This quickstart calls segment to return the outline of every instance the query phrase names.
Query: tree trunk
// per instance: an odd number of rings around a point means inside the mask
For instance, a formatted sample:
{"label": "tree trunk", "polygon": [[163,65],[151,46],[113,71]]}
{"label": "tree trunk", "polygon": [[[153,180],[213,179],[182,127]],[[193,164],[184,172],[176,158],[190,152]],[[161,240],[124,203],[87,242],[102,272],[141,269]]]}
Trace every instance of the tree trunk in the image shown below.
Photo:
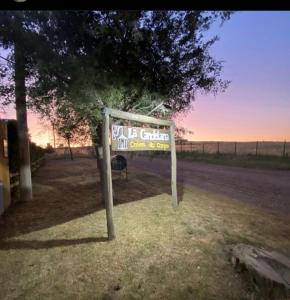
{"label": "tree trunk", "polygon": [[70,143],[70,139],[67,139],[69,149],[71,161],[72,160],[74,159],[73,156],[73,155]]}
{"label": "tree trunk", "polygon": [[54,149],[56,149],[55,134],[55,128],[54,121],[52,125],[53,131],[53,143],[54,147],[53,145]]}
{"label": "tree trunk", "polygon": [[15,85],[16,107],[17,120],[18,128],[18,132],[20,168],[19,172],[20,174],[20,201],[27,201],[32,200],[32,187],[31,172],[30,157],[29,142],[27,120],[26,96],[25,79],[25,58],[21,49],[21,45],[16,39],[15,44],[14,54],[15,58]]}
{"label": "tree trunk", "polygon": [[259,248],[251,245],[243,244],[238,244],[231,247],[231,260],[237,271],[241,272],[245,270],[253,286],[253,290],[257,291],[256,299],[285,299],[290,296],[290,258],[282,254],[271,249]]}
{"label": "tree trunk", "polygon": [[99,169],[100,184],[102,191],[102,203],[105,204],[104,195],[104,182],[103,163],[103,156],[102,137],[102,125],[103,124],[99,123],[95,125],[95,128],[92,128],[91,131],[91,135],[96,154],[97,163],[98,171]]}

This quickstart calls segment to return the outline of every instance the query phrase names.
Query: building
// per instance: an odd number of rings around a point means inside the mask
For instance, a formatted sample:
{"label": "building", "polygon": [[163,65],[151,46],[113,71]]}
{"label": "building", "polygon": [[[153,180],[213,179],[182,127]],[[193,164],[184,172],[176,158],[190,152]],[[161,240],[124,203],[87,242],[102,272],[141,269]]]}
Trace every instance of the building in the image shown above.
{"label": "building", "polygon": [[8,120],[0,120],[0,215],[9,207],[11,203],[10,184],[9,160],[8,141]]}
{"label": "building", "polygon": [[123,135],[123,133],[117,138],[118,146],[118,150],[127,150],[128,148],[128,139],[127,137]]}

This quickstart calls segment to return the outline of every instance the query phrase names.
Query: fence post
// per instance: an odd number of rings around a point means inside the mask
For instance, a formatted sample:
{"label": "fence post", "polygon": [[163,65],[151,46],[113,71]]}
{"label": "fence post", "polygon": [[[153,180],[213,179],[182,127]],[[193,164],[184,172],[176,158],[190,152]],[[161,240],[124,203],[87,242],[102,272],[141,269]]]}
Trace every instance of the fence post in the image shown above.
{"label": "fence post", "polygon": [[183,146],[182,148],[183,143],[181,139],[180,144],[181,146],[180,149],[181,154],[183,151]]}
{"label": "fence post", "polygon": [[256,157],[258,154],[258,140],[256,143]]}
{"label": "fence post", "polygon": [[204,143],[202,143],[202,152],[204,155]]}
{"label": "fence post", "polygon": [[217,142],[217,154],[219,154],[219,142]]}
{"label": "fence post", "polygon": [[285,139],[283,146],[283,157],[287,156],[286,155],[286,141]]}
{"label": "fence post", "polygon": [[193,152],[193,143],[191,141],[191,152]]}
{"label": "fence post", "polygon": [[237,142],[235,142],[234,151],[235,155],[237,155]]}

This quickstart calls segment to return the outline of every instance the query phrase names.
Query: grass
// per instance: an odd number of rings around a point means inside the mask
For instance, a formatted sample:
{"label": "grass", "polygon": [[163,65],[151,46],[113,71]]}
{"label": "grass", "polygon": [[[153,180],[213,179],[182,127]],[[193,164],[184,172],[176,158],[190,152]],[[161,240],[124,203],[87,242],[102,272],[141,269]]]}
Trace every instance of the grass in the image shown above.
{"label": "grass", "polygon": [[[221,153],[211,153],[189,152],[178,152],[176,156],[180,159],[183,159],[201,162],[216,164],[233,166],[251,168],[267,169],[290,170],[290,156],[283,157],[271,155],[257,155],[249,154],[245,155],[239,154],[240,155]],[[166,154],[162,153],[158,153],[149,154],[153,157],[166,157],[171,154]]]}
{"label": "grass", "polygon": [[106,225],[105,212],[100,202],[100,194],[96,179],[96,172],[94,160],[75,160],[74,162],[64,161],[51,161],[43,168],[34,179],[34,199],[31,203],[20,204],[14,208],[0,221],[0,271],[1,299],[246,299],[250,299],[254,291],[247,280],[232,268],[229,258],[229,245],[241,242],[271,247],[286,254],[290,252],[290,231],[289,218],[283,218],[200,189],[179,186],[179,197],[181,201],[177,210],[171,208],[170,183],[161,177],[135,170],[130,172],[128,182],[115,175],[113,184],[115,197],[114,217],[117,238],[109,243],[106,239]]}

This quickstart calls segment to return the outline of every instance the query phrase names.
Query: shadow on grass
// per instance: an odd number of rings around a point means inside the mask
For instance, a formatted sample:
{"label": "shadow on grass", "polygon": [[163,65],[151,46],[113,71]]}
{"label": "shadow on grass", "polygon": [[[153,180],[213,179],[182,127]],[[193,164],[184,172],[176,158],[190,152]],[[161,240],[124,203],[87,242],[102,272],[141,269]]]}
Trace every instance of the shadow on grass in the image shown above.
{"label": "shadow on grass", "polygon": [[[150,172],[149,175],[152,179],[155,184],[159,182],[162,190],[167,193],[171,195],[171,163],[170,154],[163,152],[158,153],[157,151],[149,154],[145,151],[139,153],[141,154],[135,154],[132,152],[128,152],[125,156],[128,161],[128,165],[132,164],[135,168],[141,172]],[[178,204],[183,200],[184,179],[183,170],[183,166],[181,169],[177,168],[177,188],[177,192]],[[162,160],[158,160],[157,164],[154,159],[160,157],[164,158]],[[177,167],[181,164],[182,166],[183,162],[177,162]],[[155,176],[152,174],[156,174]]]}
{"label": "shadow on grass", "polygon": [[[93,213],[100,210],[104,210],[104,206],[101,200],[101,187],[98,178],[97,164],[95,159],[75,159],[74,161],[62,160],[49,160],[37,173],[33,178],[34,196],[33,200],[29,202],[19,202],[12,205],[0,219],[0,249],[11,249],[24,248],[36,249],[70,245],[92,242],[107,241],[101,237],[87,239],[67,240],[35,241],[8,241],[9,238],[59,225],[70,221]],[[152,174],[132,171],[129,167],[128,181],[117,176],[113,176],[114,205],[137,201],[165,193],[171,194],[171,186],[170,181],[155,176]],[[178,193],[181,198],[183,194],[183,189],[179,185]]]}
{"label": "shadow on grass", "polygon": [[0,244],[0,248],[1,250],[22,249],[45,249],[59,247],[78,245],[82,244],[95,243],[105,242],[109,241],[107,237],[98,237],[94,238],[90,238],[70,239],[48,240],[42,240],[44,241],[36,240],[23,240],[5,241],[1,241]]}

